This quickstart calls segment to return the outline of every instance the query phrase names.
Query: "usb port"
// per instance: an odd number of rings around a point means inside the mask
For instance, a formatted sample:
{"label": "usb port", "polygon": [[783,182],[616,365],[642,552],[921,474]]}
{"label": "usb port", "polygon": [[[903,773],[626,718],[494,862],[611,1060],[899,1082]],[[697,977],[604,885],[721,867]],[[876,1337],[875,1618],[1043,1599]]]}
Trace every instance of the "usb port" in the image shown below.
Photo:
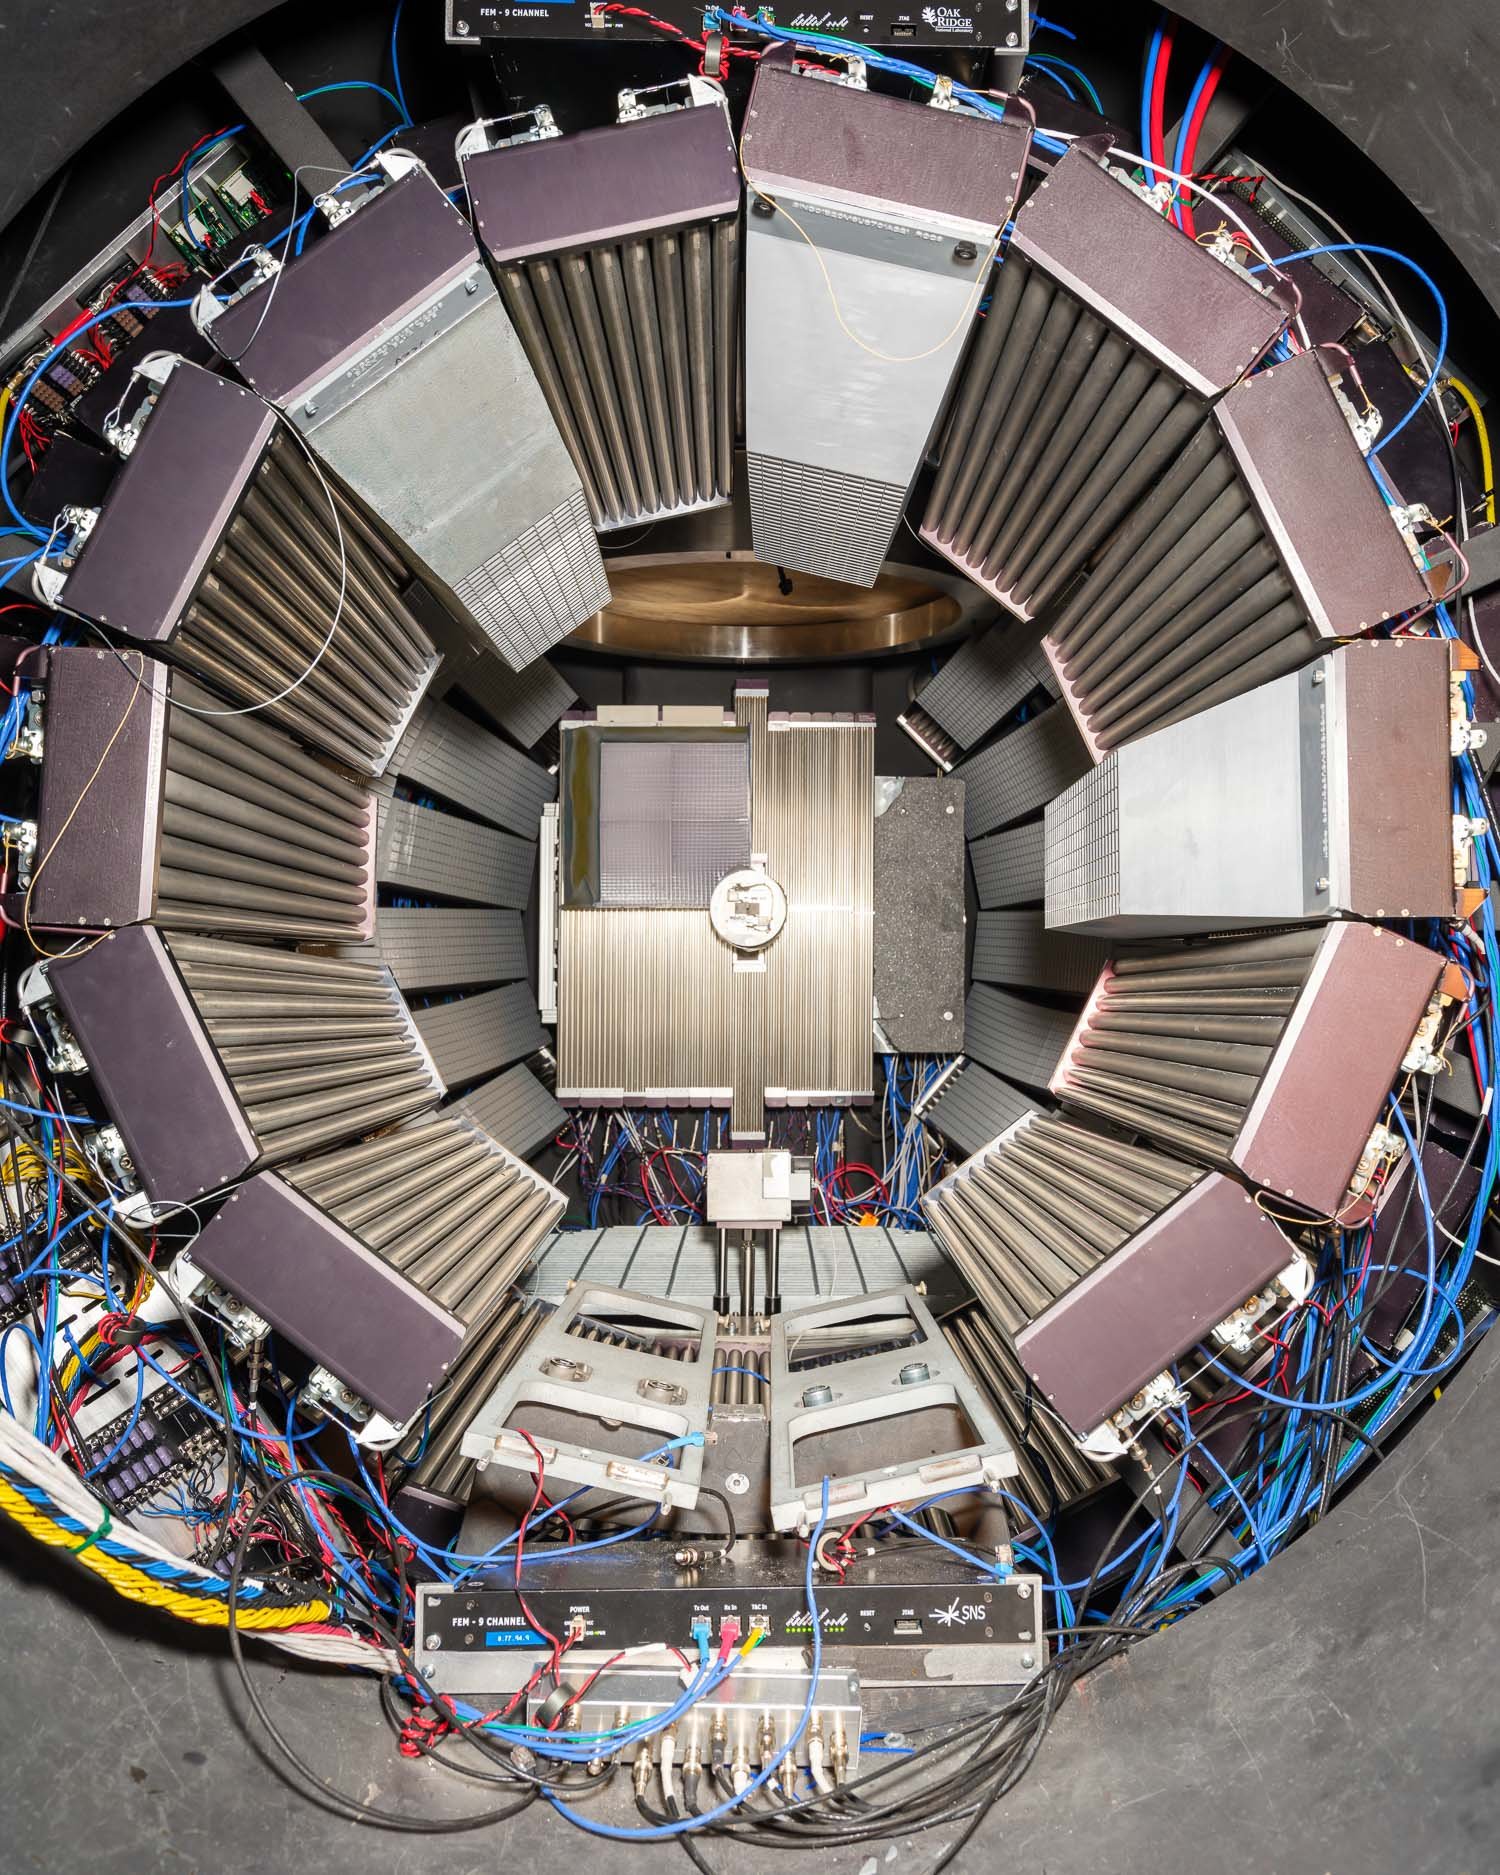
{"label": "usb port", "polygon": [[891,26],[891,37],[895,40],[908,40],[916,37],[916,29],[914,25],[909,23],[896,23]]}
{"label": "usb port", "polygon": [[923,1631],[923,1624],[919,1618],[911,1617],[900,1617],[895,1620],[893,1626],[893,1633],[897,1636],[920,1636]]}

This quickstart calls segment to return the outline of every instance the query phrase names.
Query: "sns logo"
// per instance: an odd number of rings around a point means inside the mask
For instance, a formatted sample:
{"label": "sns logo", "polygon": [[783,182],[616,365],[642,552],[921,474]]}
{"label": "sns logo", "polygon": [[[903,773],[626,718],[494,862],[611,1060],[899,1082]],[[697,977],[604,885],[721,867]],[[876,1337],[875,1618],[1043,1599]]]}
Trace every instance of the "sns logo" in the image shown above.
{"label": "sns logo", "polygon": [[984,1621],[987,1611],[982,1604],[961,1603],[956,1596],[946,1607],[931,1610],[928,1617],[940,1626],[960,1626]]}
{"label": "sns logo", "polygon": [[971,17],[963,14],[958,8],[946,6],[929,6],[923,8],[921,16],[924,24],[938,31],[970,34],[973,30],[973,22]]}

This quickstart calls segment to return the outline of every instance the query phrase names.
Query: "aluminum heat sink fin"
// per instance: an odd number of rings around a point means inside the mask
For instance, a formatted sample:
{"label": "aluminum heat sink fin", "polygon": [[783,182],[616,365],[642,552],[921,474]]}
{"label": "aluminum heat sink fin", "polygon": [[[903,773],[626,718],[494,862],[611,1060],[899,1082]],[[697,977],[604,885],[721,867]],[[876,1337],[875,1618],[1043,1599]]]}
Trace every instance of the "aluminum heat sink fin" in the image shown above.
{"label": "aluminum heat sink fin", "polygon": [[507,665],[522,669],[608,602],[608,590],[582,487],[532,369],[474,246],[472,230],[420,166],[382,187],[262,286],[219,314],[212,328],[215,343],[248,383],[280,408],[467,614]]}
{"label": "aluminum heat sink fin", "polygon": [[1234,1171],[1319,1216],[1332,1217],[1349,1209],[1352,1179],[1443,973],[1441,955],[1375,925],[1341,922],[1278,934],[1226,940],[1200,940],[1117,956],[1101,977],[1052,1075],[1051,1089],[1067,1106],[1085,1109],[1197,1161]]}
{"label": "aluminum heat sink fin", "polygon": [[1238,695],[1305,662],[1337,636],[1351,636],[1428,600],[1426,585],[1373,479],[1350,427],[1349,408],[1331,383],[1345,361],[1343,352],[1324,347],[1255,374],[1232,388],[1214,409],[1211,427],[1107,544],[1079,588],[1051,623],[1044,647],[1094,756]]}
{"label": "aluminum heat sink fin", "polygon": [[1037,812],[1089,770],[1089,756],[1068,712],[1054,703],[958,765],[953,774],[965,784],[965,832],[970,841]]}
{"label": "aluminum heat sink fin", "polygon": [[435,646],[402,597],[411,572],[336,483],[314,471],[299,445],[264,404],[242,387],[188,362],[168,358],[164,382],[143,415],[134,446],[113,477],[75,566],[58,585],[55,601],[61,608],[160,651],[236,704],[366,774],[380,774],[437,666]]}
{"label": "aluminum heat sink fin", "polygon": [[1023,1366],[1050,1405],[1080,1438],[1092,1433],[1197,1341],[1275,1278],[1291,1261],[1287,1240],[1244,1190],[1229,1180],[1056,1116],[1033,1115],[1011,1127],[929,1191],[922,1201],[930,1225],[968,1279],[997,1334],[1012,1343]]}
{"label": "aluminum heat sink fin", "polygon": [[1357,640],[1298,670],[1121,747],[1045,809],[1047,926],[1119,939],[1314,920],[1346,913],[1368,918],[1449,917],[1454,908],[1450,772],[1450,649],[1441,639]]}
{"label": "aluminum heat sink fin", "polygon": [[273,1165],[393,1123],[437,1102],[444,1088],[388,972],[371,958],[345,960],[184,935],[166,938],[147,925],[112,934],[86,952],[48,965],[48,978],[122,1136],[145,1192],[159,1203],[187,1201],[230,1184],[257,1166]]}
{"label": "aluminum heat sink fin", "polygon": [[1041,1110],[1037,1102],[1008,1081],[973,1060],[968,1062],[945,1084],[924,1111],[925,1122],[967,1157],[1027,1114]]}
{"label": "aluminum heat sink fin", "polygon": [[[464,171],[479,241],[494,268],[503,300],[579,472],[596,526],[608,531],[724,503],[730,498],[734,442],[740,273],[740,180],[727,108],[718,87],[696,78],[631,94],[638,113],[615,125],[479,148],[485,125],[464,132]],[[662,104],[663,94],[686,90],[688,101]]]}
{"label": "aluminum heat sink fin", "polygon": [[1091,153],[1076,147],[1063,156],[1018,214],[990,307],[959,376],[922,531],[925,540],[1023,618],[1039,615],[1066,588],[1097,546],[1205,440],[1209,401],[1248,371],[1286,325],[1287,309],[1247,274],[1194,245]]}
{"label": "aluminum heat sink fin", "polygon": [[746,243],[746,448],[754,549],[758,560],[866,586],[875,583],[982,296],[996,240],[1019,191],[1031,131],[1025,108],[1012,100],[1001,123],[799,76],[789,48],[774,48],[759,60],[740,152],[751,194]]}
{"label": "aluminum heat sink fin", "polygon": [[482,1333],[565,1208],[564,1196],[500,1146],[478,1125],[455,1112],[419,1116],[376,1139],[258,1174],[234,1193],[193,1244],[182,1293],[193,1296],[208,1279],[207,1304],[226,1312],[237,1298],[319,1365],[310,1387],[313,1397],[358,1421],[371,1409],[397,1428],[411,1419],[453,1366],[467,1335]]}
{"label": "aluminum heat sink fin", "polygon": [[39,851],[49,856],[15,906],[14,916],[39,927],[119,927],[147,918],[162,928],[308,941],[363,940],[373,932],[375,800],[370,791],[307,752],[256,715],[239,714],[155,659],[83,648],[55,647],[28,653],[27,671],[43,697],[44,754],[37,822]]}

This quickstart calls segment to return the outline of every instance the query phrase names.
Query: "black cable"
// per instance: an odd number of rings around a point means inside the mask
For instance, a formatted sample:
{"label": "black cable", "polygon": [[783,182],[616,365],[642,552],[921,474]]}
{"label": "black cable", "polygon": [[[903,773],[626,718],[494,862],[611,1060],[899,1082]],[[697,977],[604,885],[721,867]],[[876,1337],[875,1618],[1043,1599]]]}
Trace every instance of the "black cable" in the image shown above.
{"label": "black cable", "polygon": [[722,1554],[726,1559],[731,1556],[738,1539],[736,1522],[731,1502],[726,1494],[715,1488],[700,1483],[698,1489],[700,1496],[712,1499],[720,1506],[724,1517],[727,1532]]}

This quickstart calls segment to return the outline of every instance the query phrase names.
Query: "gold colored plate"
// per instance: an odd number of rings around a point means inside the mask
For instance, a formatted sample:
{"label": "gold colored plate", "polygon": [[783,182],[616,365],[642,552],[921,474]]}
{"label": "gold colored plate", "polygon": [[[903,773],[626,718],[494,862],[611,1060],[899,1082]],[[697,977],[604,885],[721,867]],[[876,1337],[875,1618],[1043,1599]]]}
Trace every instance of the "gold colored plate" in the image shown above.
{"label": "gold colored plate", "polygon": [[653,658],[740,661],[818,661],[876,655],[923,647],[957,631],[967,620],[968,607],[942,576],[920,569],[890,569],[868,590],[800,572],[785,573],[743,555],[723,553],[621,556],[606,562],[613,602],[578,628],[570,642],[616,653]]}

